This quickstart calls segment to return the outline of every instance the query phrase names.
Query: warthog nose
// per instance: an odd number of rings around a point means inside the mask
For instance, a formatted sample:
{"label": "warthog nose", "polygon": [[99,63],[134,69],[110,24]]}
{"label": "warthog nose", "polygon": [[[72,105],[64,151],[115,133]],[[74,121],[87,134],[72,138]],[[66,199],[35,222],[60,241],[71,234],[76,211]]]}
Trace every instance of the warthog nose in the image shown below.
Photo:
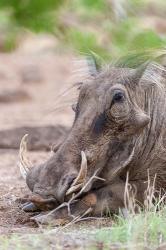
{"label": "warthog nose", "polygon": [[28,202],[27,202],[22,206],[22,210],[26,212],[32,212],[41,211],[50,210],[56,207],[58,204],[55,198],[54,197],[50,198],[41,198],[43,197],[37,194],[33,194],[28,198]]}

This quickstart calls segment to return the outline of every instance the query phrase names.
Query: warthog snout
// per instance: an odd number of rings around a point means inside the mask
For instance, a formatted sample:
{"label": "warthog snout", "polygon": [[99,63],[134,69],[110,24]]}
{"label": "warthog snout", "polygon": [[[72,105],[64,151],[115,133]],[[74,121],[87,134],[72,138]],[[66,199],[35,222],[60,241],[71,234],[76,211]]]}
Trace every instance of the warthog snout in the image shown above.
{"label": "warthog snout", "polygon": [[[24,205],[23,210],[28,211],[30,212],[38,210],[47,210],[52,209],[58,205],[66,200],[74,193],[78,192],[83,186],[86,180],[87,174],[87,161],[85,153],[82,150],[81,155],[81,161],[80,168],[79,172],[73,171],[71,166],[70,171],[66,171],[69,167],[68,168],[63,165],[60,169],[59,165],[58,168],[54,167],[53,169],[56,170],[51,172],[48,169],[48,164],[52,169],[52,164],[56,160],[54,155],[50,162],[49,160],[50,166],[47,161],[46,163],[40,166],[30,168],[30,163],[26,157],[26,144],[27,134],[23,139],[20,146],[20,170],[23,176],[26,181],[29,188],[32,192],[32,195],[29,196],[29,202]],[[47,178],[44,177],[47,176]],[[55,188],[52,187],[55,186]]]}

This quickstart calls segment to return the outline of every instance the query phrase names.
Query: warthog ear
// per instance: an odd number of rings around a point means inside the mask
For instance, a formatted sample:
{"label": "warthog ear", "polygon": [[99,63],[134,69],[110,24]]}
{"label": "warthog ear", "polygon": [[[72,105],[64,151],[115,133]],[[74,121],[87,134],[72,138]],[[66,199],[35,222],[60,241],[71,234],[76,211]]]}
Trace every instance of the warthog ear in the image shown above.
{"label": "warthog ear", "polygon": [[146,62],[142,64],[137,68],[133,70],[132,75],[132,79],[133,79],[135,84],[139,84],[141,79],[145,73],[148,67],[149,63],[149,61]]}
{"label": "warthog ear", "polygon": [[87,58],[87,63],[90,75],[93,76],[97,75],[101,70],[102,68],[102,64],[103,60],[95,53],[91,51],[89,56]]}
{"label": "warthog ear", "polygon": [[143,87],[147,87],[153,85],[157,85],[161,87],[160,85],[161,85],[162,78],[165,71],[165,68],[160,64],[154,61],[147,61],[132,72],[132,78],[136,84],[142,85]]}

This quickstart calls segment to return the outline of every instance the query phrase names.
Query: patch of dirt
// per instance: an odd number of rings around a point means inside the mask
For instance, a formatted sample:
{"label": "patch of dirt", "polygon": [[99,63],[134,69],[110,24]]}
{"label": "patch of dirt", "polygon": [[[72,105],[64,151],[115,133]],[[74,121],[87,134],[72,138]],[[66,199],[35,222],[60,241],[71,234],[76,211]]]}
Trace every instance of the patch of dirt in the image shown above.
{"label": "patch of dirt", "polygon": [[[29,193],[29,191],[25,184],[25,182],[20,175],[19,169],[17,165],[18,156],[18,152],[14,150],[0,150],[1,161],[0,162],[0,234],[7,234],[15,232],[22,232],[22,230],[30,232],[35,230],[36,225],[30,221],[30,217],[33,214],[26,213],[21,210],[20,202],[17,200]],[[40,163],[46,159],[50,154],[42,152],[35,153],[29,153],[32,159],[34,164]]]}

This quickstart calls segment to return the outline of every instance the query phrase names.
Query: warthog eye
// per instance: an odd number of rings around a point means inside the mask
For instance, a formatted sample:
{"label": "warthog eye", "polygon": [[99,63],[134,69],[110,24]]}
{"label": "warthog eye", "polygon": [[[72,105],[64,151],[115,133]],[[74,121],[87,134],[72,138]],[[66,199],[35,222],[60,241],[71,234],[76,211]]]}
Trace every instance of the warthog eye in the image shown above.
{"label": "warthog eye", "polygon": [[118,90],[114,93],[112,101],[112,106],[114,103],[121,102],[125,99],[124,93],[122,91]]}
{"label": "warthog eye", "polygon": [[112,98],[110,110],[110,114],[112,118],[116,118],[116,122],[119,117],[121,121],[123,117],[124,118],[126,119],[127,115],[128,115],[130,110],[129,105],[127,100],[125,91],[122,89],[114,89],[114,90],[112,94]]}

